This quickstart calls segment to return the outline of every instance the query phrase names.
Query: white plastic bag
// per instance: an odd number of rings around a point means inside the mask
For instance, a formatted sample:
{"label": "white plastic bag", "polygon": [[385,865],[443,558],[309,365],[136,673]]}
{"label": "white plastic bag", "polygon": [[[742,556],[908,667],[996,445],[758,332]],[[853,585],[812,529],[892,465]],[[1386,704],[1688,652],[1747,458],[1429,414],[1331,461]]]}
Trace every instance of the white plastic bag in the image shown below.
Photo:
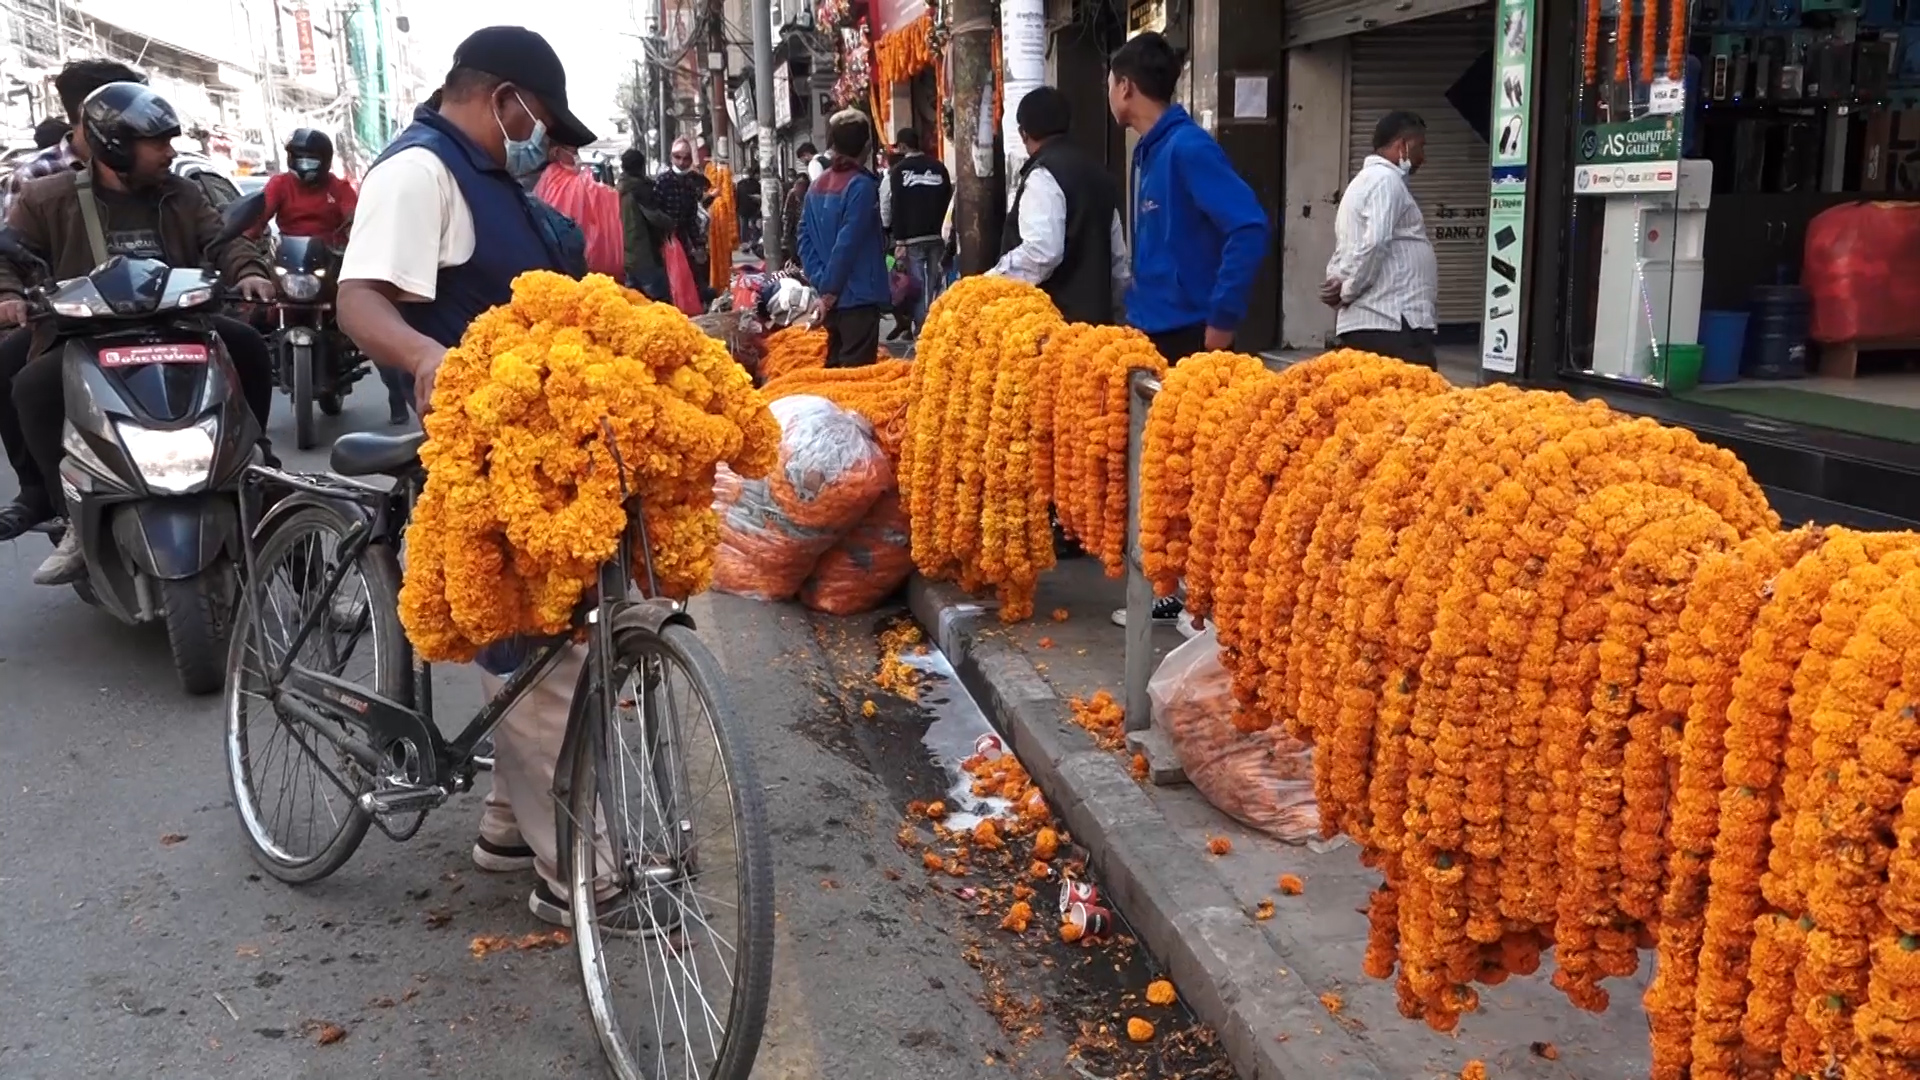
{"label": "white plastic bag", "polygon": [[1244,733],[1231,723],[1236,706],[1231,689],[1231,676],[1220,662],[1216,632],[1210,627],[1169,654],[1148,682],[1154,723],[1170,740],[1189,781],[1216,808],[1239,821],[1284,842],[1301,843],[1319,836],[1319,821],[1314,794],[1312,747],[1287,737],[1278,724],[1264,732]]}

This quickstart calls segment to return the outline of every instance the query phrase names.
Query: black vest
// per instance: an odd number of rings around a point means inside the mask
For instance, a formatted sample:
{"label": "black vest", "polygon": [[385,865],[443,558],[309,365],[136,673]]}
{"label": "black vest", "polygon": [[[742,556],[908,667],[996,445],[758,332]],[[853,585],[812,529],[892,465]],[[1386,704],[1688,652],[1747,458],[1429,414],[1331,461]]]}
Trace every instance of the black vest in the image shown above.
{"label": "black vest", "polygon": [[1035,168],[1046,168],[1064,193],[1067,210],[1063,259],[1041,287],[1068,321],[1102,325],[1114,323],[1111,227],[1117,207],[1116,185],[1107,173],[1061,136],[1043,145],[1022,167],[1018,188],[1003,230],[1002,255],[1022,244],[1018,223],[1020,203],[1028,177]]}

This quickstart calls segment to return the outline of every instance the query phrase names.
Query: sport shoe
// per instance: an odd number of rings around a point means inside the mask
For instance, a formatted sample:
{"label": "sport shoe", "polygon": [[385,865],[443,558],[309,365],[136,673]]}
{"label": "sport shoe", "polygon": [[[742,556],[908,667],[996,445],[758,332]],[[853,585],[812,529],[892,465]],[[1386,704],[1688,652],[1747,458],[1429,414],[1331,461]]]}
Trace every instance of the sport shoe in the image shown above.
{"label": "sport shoe", "polygon": [[[617,936],[656,936],[671,933],[679,928],[681,907],[665,889],[653,890],[651,901],[644,903],[636,899],[631,892],[623,891],[597,902],[601,931]],[[573,918],[570,903],[559,898],[543,879],[529,896],[529,909],[536,917],[549,924],[572,928]]]}
{"label": "sport shoe", "polygon": [[492,873],[511,873],[534,869],[536,860],[534,851],[523,842],[511,843],[496,843],[483,836],[477,838],[472,851],[472,860],[480,870]]}
{"label": "sport shoe", "polygon": [[84,576],[87,568],[77,529],[68,528],[54,550],[33,574],[32,580],[35,585],[54,586],[69,584]]}
{"label": "sport shoe", "polygon": [[12,541],[24,536],[36,527],[53,519],[54,515],[44,507],[23,499],[17,499],[0,507],[0,542]]}
{"label": "sport shoe", "polygon": [[[1175,625],[1184,621],[1180,618],[1184,611],[1184,606],[1181,600],[1175,596],[1156,598],[1151,609],[1151,622],[1156,625]],[[1113,612],[1110,620],[1116,625],[1122,627],[1127,626],[1127,609],[1123,607]]]}

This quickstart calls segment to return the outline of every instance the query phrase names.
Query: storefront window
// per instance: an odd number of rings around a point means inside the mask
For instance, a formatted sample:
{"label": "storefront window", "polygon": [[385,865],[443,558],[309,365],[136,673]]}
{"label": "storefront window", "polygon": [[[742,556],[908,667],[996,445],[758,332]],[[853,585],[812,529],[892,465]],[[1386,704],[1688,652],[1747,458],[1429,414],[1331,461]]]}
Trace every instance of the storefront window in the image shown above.
{"label": "storefront window", "polygon": [[1920,430],[1920,286],[1920,210],[1920,55],[1919,15],[1890,0],[1848,2],[1593,0],[1582,9],[1572,131],[1566,370],[1658,388],[1676,396],[1770,418],[1873,435]]}
{"label": "storefront window", "polygon": [[1686,382],[1686,366],[1698,363],[1706,220],[1714,186],[1712,163],[1686,152],[1693,129],[1689,75],[1698,66],[1687,54],[1687,2],[1638,4],[1633,0],[1586,0],[1576,78],[1572,157],[1573,214],[1568,295],[1571,365],[1593,376],[1652,386]]}

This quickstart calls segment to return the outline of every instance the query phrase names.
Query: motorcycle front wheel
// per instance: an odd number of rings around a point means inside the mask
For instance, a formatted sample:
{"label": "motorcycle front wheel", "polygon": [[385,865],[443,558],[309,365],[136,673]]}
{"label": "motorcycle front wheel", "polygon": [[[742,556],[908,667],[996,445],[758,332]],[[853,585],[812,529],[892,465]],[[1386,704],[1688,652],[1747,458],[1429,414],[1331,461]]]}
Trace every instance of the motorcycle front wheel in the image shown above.
{"label": "motorcycle front wheel", "polygon": [[316,356],[312,346],[289,344],[291,384],[289,390],[294,421],[297,448],[304,451],[312,448],[316,443],[314,411],[315,401],[314,370]]}
{"label": "motorcycle front wheel", "polygon": [[190,695],[205,695],[219,691],[224,683],[237,577],[234,565],[223,558],[190,579],[160,581],[168,641],[177,677],[183,690]]}

